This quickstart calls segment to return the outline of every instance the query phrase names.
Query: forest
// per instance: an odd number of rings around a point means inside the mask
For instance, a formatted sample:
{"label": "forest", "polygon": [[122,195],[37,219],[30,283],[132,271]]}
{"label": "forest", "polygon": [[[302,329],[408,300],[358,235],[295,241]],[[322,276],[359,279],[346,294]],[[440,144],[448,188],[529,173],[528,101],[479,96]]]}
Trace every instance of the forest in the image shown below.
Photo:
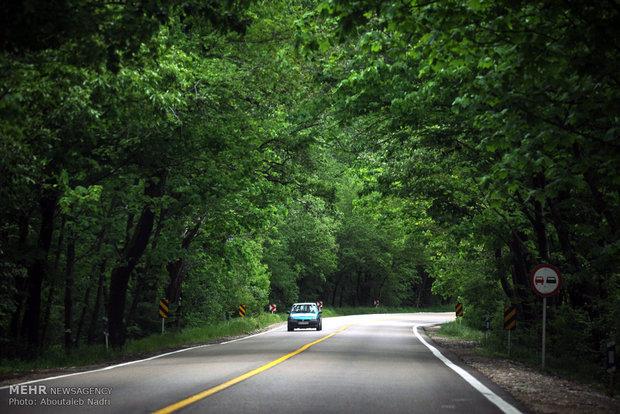
{"label": "forest", "polygon": [[0,275],[0,346],[3,358],[30,358],[56,346],[68,351],[101,342],[106,331],[113,347],[159,332],[158,301],[170,300],[170,323],[178,329],[235,318],[240,303],[252,314],[264,313],[271,302],[281,310],[294,302],[322,300],[326,306],[413,306],[464,303],[464,323],[480,329],[489,317],[500,338],[503,307],[511,303],[519,308],[516,340],[534,349],[539,344],[541,306],[530,287],[529,272],[540,262],[559,267],[564,280],[560,295],[549,299],[549,352],[567,359],[599,362],[603,344],[620,331],[620,67],[620,8],[615,1],[381,0],[181,0],[175,1],[27,0],[3,3],[0,27]]}

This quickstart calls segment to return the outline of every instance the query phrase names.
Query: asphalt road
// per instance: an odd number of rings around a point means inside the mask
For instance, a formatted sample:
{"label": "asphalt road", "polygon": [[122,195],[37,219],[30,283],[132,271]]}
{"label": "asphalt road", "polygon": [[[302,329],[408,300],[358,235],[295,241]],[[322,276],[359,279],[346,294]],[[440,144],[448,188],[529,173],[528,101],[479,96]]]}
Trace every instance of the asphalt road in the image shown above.
{"label": "asphalt road", "polygon": [[[484,378],[478,378],[483,386],[472,385],[471,375],[466,372],[460,375],[447,365],[423,343],[424,339],[415,335],[414,325],[443,322],[453,319],[452,313],[420,313],[413,314],[370,315],[328,318],[323,321],[323,331],[303,330],[288,332],[283,324],[267,332],[226,343],[203,346],[142,361],[66,377],[36,381],[20,387],[0,389],[0,412],[19,412],[23,413],[54,412],[138,413],[143,412],[222,413],[517,413],[517,404]],[[59,392],[78,393],[73,395],[58,395]]]}

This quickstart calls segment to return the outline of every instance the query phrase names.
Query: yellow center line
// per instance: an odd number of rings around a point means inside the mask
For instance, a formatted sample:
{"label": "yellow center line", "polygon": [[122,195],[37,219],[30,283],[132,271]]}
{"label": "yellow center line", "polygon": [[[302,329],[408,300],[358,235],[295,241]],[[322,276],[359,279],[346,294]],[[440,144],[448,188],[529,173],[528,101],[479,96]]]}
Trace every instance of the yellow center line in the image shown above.
{"label": "yellow center line", "polygon": [[352,325],[345,325],[332,333],[325,336],[314,341],[304,345],[296,350],[266,364],[221,384],[201,392],[177,402],[156,411],[153,414],[165,414],[172,413],[187,406],[221,391],[271,368],[305,351],[311,347],[343,331]]}

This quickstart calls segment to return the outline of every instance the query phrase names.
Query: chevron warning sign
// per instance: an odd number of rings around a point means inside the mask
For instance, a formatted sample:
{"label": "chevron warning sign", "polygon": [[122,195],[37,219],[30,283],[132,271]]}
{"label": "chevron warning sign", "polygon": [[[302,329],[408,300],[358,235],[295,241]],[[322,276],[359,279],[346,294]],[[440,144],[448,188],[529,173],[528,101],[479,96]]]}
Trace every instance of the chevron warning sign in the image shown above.
{"label": "chevron warning sign", "polygon": [[504,312],[504,330],[506,330],[510,331],[515,329],[516,327],[517,308],[513,305],[509,305],[511,306],[506,306]]}
{"label": "chevron warning sign", "polygon": [[161,318],[167,318],[169,314],[169,300],[165,298],[162,298],[159,303],[159,314]]}
{"label": "chevron warning sign", "polygon": [[239,304],[239,312],[238,312],[240,317],[245,317],[246,315],[246,305],[241,304],[240,306]]}
{"label": "chevron warning sign", "polygon": [[456,317],[462,317],[463,315],[463,305],[460,303],[456,303],[455,308],[455,313]]}

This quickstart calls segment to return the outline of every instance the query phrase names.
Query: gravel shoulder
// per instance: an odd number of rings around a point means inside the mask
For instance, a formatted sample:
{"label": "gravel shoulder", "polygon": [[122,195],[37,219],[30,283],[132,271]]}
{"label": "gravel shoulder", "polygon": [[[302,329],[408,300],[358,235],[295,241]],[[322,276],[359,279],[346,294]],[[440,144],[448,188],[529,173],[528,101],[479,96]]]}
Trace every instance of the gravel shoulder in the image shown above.
{"label": "gravel shoulder", "polygon": [[425,332],[441,350],[453,355],[465,364],[480,372],[508,392],[517,400],[523,404],[532,414],[545,413],[580,414],[603,413],[615,414],[620,413],[620,402],[617,398],[611,398],[589,386],[549,374],[515,361],[494,357],[482,356],[477,352],[478,346],[476,342],[437,335],[440,326],[425,327]]}

